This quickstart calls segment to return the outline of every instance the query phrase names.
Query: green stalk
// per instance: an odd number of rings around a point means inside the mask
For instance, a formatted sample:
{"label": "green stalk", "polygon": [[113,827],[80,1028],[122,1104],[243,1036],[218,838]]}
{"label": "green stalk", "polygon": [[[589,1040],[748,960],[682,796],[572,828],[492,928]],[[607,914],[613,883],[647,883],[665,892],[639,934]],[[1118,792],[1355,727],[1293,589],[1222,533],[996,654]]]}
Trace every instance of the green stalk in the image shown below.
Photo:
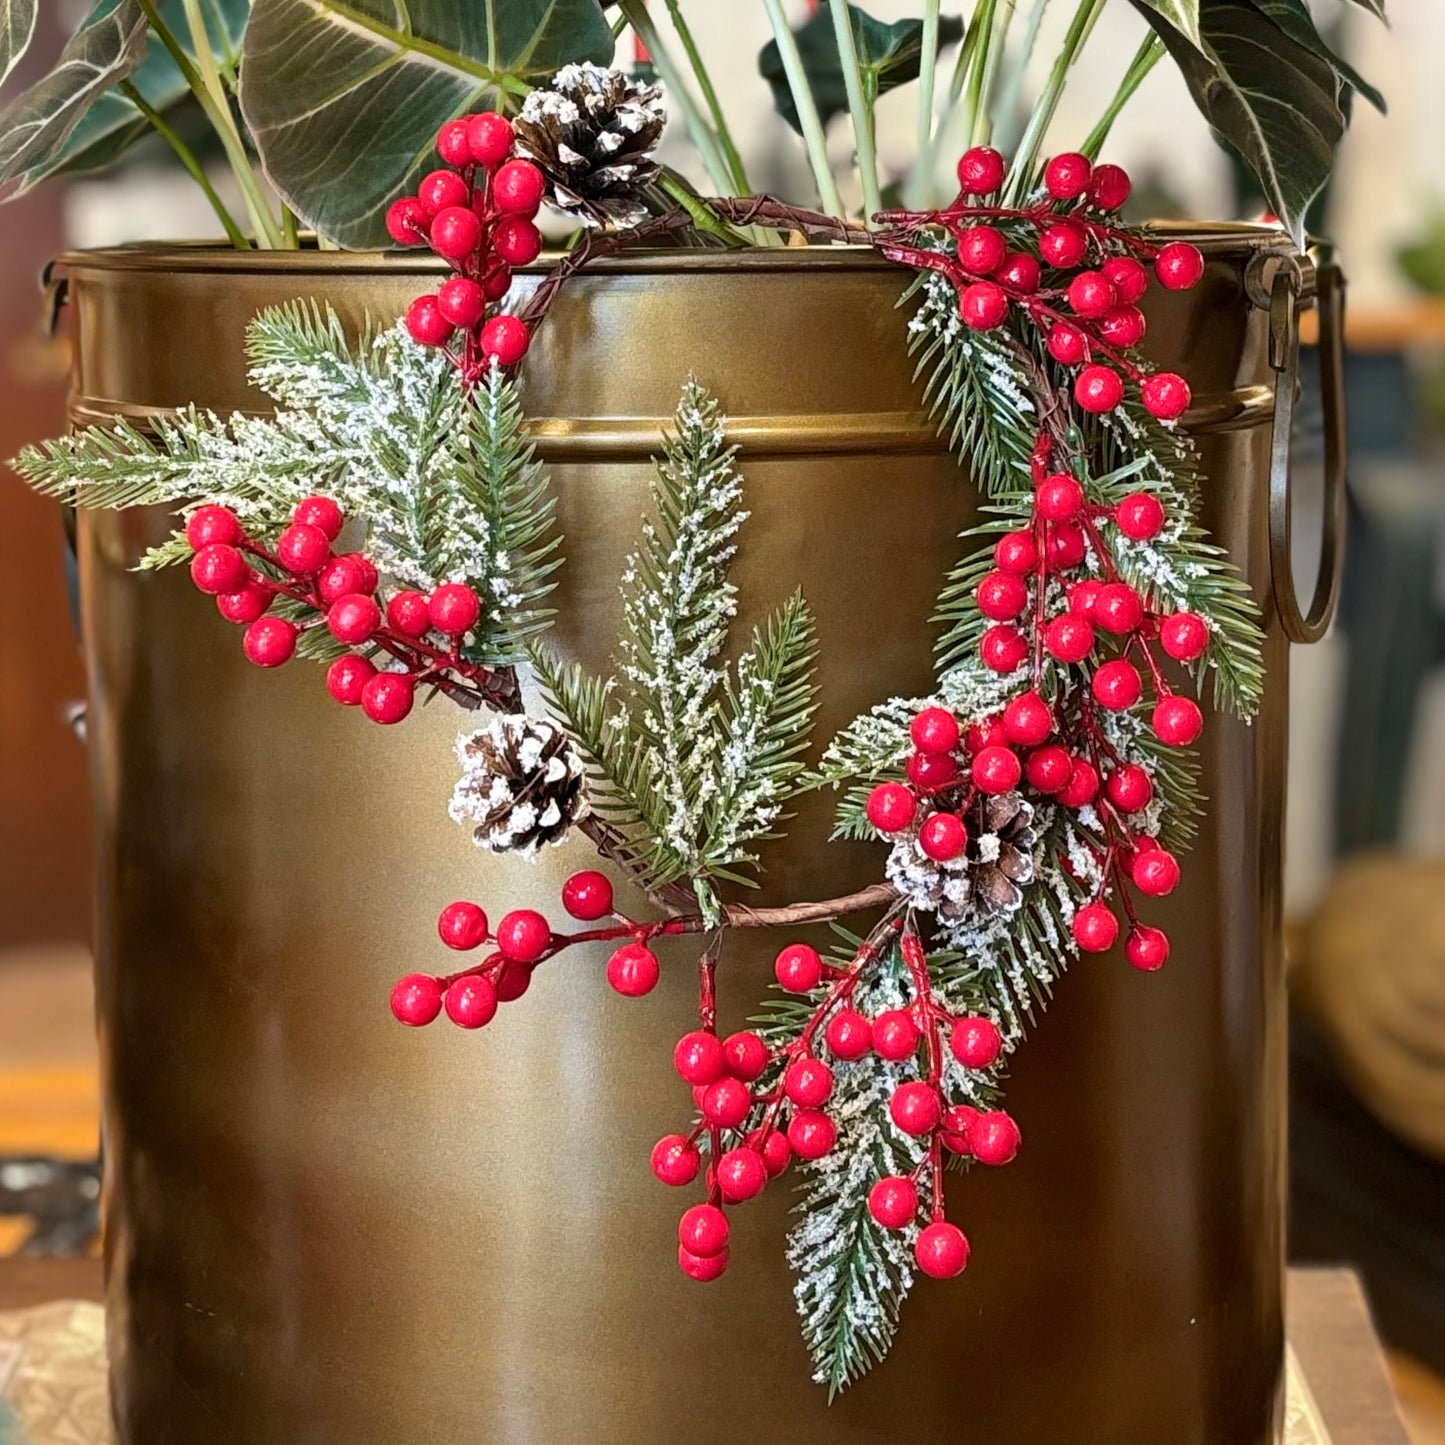
{"label": "green stalk", "polygon": [[1043,140],[1055,114],[1071,68],[1091,33],[1106,0],[1080,0],[1080,4],[1070,25],[1048,81],[1035,106],[1014,159],[1008,183],[1008,194],[1015,199],[1025,193],[1031,184]]}
{"label": "green stalk", "polygon": [[734,192],[740,196],[752,195],[742,159],[733,139],[717,93],[682,11],[680,0],[666,0],[668,10],[712,118],[714,129],[730,174]]}
{"label": "green stalk", "polygon": [[918,114],[916,155],[918,171],[931,171],[933,143],[933,116],[935,81],[938,57],[941,0],[926,0],[921,41],[920,68],[920,88]]}
{"label": "green stalk", "polygon": [[239,250],[250,250],[250,242],[230,214],[195,155],[165,119],[141,94],[130,80],[126,79],[119,83],[118,88],[132,103],[151,125],[170,145],[184,167],[200,187],[212,206],[233,246]]}
{"label": "green stalk", "polygon": [[838,188],[827,158],[825,138],[821,121],[794,37],[782,8],[781,0],[763,0],[787,77],[823,208],[831,216],[842,220],[845,214]]}
{"label": "green stalk", "polygon": [[853,129],[864,198],[865,223],[883,208],[879,179],[874,132],[873,102],[864,94],[864,85],[853,34],[848,0],[830,0],[836,43],[843,72]]}
{"label": "green stalk", "polygon": [[688,213],[696,230],[710,234],[733,246],[749,245],[749,238],[723,221],[706,202],[694,195],[672,175],[664,170],[656,183],[659,189],[680,207]]}
{"label": "green stalk", "polygon": [[971,18],[959,50],[949,88],[950,115],[960,100],[966,79],[971,69],[973,57],[979,41],[980,31],[980,21],[981,4]]}
{"label": "green stalk", "polygon": [[1019,56],[1010,70],[998,103],[992,110],[1004,128],[1000,133],[1001,149],[1006,155],[1012,151],[1017,129],[1015,118],[1025,76],[1049,2],[1049,0],[1033,0]]}
{"label": "green stalk", "polygon": [[979,95],[973,115],[970,145],[974,146],[986,144],[991,140],[993,125],[992,95],[998,67],[1005,49],[1016,6],[1016,0],[1002,0],[1002,11],[994,22],[987,44],[984,48],[984,61],[981,72]]}
{"label": "green stalk", "polygon": [[1097,158],[1119,114],[1150,72],[1165,53],[1165,46],[1159,37],[1151,32],[1137,51],[1115,97],[1081,148],[1081,153],[1093,160]]}
{"label": "green stalk", "polygon": [[997,0],[981,0],[974,17],[979,27],[979,38],[971,55],[963,105],[970,145],[977,143],[974,139],[978,132],[985,74],[988,67],[988,59],[996,41],[995,15]]}

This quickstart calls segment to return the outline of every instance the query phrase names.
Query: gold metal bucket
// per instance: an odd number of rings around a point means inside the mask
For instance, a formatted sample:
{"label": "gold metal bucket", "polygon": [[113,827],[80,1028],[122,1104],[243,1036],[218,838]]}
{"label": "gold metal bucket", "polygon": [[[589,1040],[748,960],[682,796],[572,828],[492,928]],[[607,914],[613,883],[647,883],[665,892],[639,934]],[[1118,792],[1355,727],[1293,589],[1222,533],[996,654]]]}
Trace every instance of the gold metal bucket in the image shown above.
{"label": "gold metal bucket", "polygon": [[[484,1035],[397,1027],[385,1001],[401,972],[445,967],[432,921],[454,896],[557,913],[560,880],[591,857],[580,843],[529,867],[481,854],[447,817],[453,738],[467,717],[441,703],[388,730],[333,705],[310,664],[262,674],[243,662],[238,636],[180,576],[127,570],[167,523],[151,513],[85,516],[79,534],[98,838],[98,989],[104,1065],[109,1322],[115,1416],[123,1445],[871,1445],[899,1438],[1001,1445],[1265,1445],[1277,1438],[1283,1349],[1284,1017],[1280,916],[1287,656],[1272,568],[1270,441],[1275,369],[1292,362],[1293,299],[1313,291],[1313,271],[1281,264],[1278,233],[1237,229],[1197,234],[1210,263],[1197,292],[1156,298],[1150,349],[1193,379],[1210,529],[1246,574],[1269,622],[1266,705],[1254,726],[1212,719],[1205,761],[1210,810],[1183,885],[1160,911],[1175,951],[1162,975],[1138,975],[1116,954],[1077,964],[1013,1068],[1008,1097],[1026,1141],[1013,1167],[950,1178],[950,1210],[975,1244],[966,1276],[916,1285],[891,1357],[831,1406],[810,1379],[782,1254],[791,1190],[776,1186],[738,1217],[729,1274],[703,1288],[673,1263],[679,1196],[650,1177],[649,1146],[689,1112],[670,1054],[695,1005],[687,945],[666,955],[663,985],[642,1003],[611,994],[597,956],[550,965]],[[819,739],[877,700],[928,686],[934,596],[977,502],[919,406],[896,302],[906,278],[862,251],[628,255],[570,281],[528,359],[525,388],[566,538],[557,645],[599,665],[615,640],[620,565],[635,540],[660,429],[689,371],[720,395],[742,447],[749,520],[738,567],[745,624],[801,583],[817,615],[825,686]],[[78,341],[72,416],[76,424],[176,407],[264,408],[243,378],[242,331],[259,307],[297,297],[327,300],[350,322],[392,318],[424,285],[425,262],[392,256],[231,254],[199,248],[110,251],[64,258]],[[832,799],[818,798],[770,858],[768,899],[829,896],[877,878],[877,846],[825,843]],[[765,993],[775,941],[734,937],[720,973],[721,1025],[739,1028]],[[1272,353],[1267,299],[1271,271],[1285,277]]]}

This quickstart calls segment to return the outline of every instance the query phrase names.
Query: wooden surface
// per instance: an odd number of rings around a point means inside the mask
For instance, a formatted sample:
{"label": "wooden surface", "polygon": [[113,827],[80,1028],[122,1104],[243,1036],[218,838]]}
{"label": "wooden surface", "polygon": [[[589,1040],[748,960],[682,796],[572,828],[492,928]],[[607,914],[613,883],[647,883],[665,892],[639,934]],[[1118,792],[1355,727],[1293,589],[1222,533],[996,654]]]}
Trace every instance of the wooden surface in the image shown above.
{"label": "wooden surface", "polygon": [[[1385,1373],[1384,1363],[1357,1277],[1347,1270],[1309,1269],[1290,1271],[1288,1306],[1289,1337],[1331,1434],[1331,1445],[1409,1445]],[[101,1299],[101,1273],[99,1261],[11,1258],[0,1259],[0,1309],[20,1308],[58,1298]]]}

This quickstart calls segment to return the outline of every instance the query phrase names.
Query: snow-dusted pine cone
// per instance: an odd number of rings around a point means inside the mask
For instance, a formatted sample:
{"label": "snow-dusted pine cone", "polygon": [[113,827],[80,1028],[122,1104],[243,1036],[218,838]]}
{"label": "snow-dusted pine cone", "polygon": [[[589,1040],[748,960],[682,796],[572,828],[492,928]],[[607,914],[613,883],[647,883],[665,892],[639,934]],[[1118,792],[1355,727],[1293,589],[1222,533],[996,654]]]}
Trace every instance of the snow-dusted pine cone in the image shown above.
{"label": "snow-dusted pine cone", "polygon": [[1006,915],[1014,913],[1023,903],[1022,886],[1034,881],[1034,808],[1017,793],[1011,792],[993,796],[981,795],[965,819],[969,835],[966,850],[975,903],[983,910]]}
{"label": "snow-dusted pine cone", "polygon": [[920,850],[916,828],[895,839],[886,863],[886,877],[915,908],[935,913],[942,921],[959,921],[967,914],[971,893],[968,858],[964,856],[942,863],[930,859]]}
{"label": "snow-dusted pine cone", "polygon": [[545,845],[562,843],[572,824],[589,813],[583,761],[565,732],[550,722],[516,714],[500,715],[488,728],[459,738],[456,751],[463,768],[448,809],[455,822],[472,825],[475,842],[496,852],[515,852],[530,859]]}
{"label": "snow-dusted pine cone", "polygon": [[586,63],[564,66],[556,75],[550,89],[532,91],[514,122],[520,153],[534,160],[547,178],[549,203],[589,226],[633,225],[646,214],[640,191],[660,173],[652,154],[661,136],[666,114],[658,87],[632,81],[621,72]]}

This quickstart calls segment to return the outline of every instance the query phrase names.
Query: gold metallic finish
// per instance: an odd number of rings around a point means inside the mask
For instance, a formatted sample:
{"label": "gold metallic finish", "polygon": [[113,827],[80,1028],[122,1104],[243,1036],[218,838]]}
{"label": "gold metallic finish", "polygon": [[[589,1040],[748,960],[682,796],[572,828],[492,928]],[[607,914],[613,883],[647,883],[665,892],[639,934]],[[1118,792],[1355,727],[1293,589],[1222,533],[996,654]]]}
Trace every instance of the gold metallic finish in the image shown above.
{"label": "gold metallic finish", "polygon": [[[675,1268],[675,1219],[693,1195],[660,1187],[647,1169],[651,1143],[690,1117],[670,1052],[693,1018],[696,979],[686,942],[666,950],[663,984],[642,1002],[611,994],[597,953],[551,964],[482,1034],[396,1026],[385,999],[401,972],[450,968],[432,925],[451,898],[539,908],[560,924],[559,884],[591,855],[579,840],[531,867],[480,853],[446,815],[460,714],[439,702],[389,730],[330,703],[318,668],[249,669],[237,636],[179,572],[139,576],[126,568],[167,523],[150,513],[85,517],[80,541],[98,832],[98,981],[105,1082],[109,1310],[115,1408],[122,1445],[873,1445],[894,1439],[985,1445],[1275,1445],[1280,1420],[1285,1067],[1280,912],[1287,650],[1272,615],[1268,513],[1268,322],[1242,288],[1250,254],[1282,248],[1278,232],[1214,230],[1200,289],[1158,298],[1149,316],[1152,352],[1209,398],[1244,398],[1248,421],[1202,434],[1205,523],[1243,570],[1270,623],[1266,706],[1253,727],[1211,716],[1203,758],[1210,805],[1180,890],[1150,913],[1171,932],[1175,956],[1158,976],[1136,974],[1117,953],[1078,963],[1012,1067],[1008,1096],[1025,1141],[1013,1166],[949,1177],[950,1213],[973,1239],[973,1262],[959,1281],[916,1285],[890,1359],[832,1405],[809,1379],[782,1252],[793,1193],[780,1184],[735,1214],[733,1263],[722,1281],[698,1287]],[[543,418],[565,545],[556,645],[602,667],[619,625],[617,580],[648,501],[646,451],[689,371],[719,395],[748,452],[739,623],[747,627],[800,583],[818,616],[824,694],[819,739],[877,700],[929,687],[935,594],[978,501],[942,445],[921,435],[897,271],[860,254],[789,250],[770,255],[623,257],[568,284],[525,368],[528,409]],[[259,306],[296,298],[329,300],[352,326],[398,315],[429,269],[406,257],[245,255],[190,249],[69,257],[81,414],[137,408],[265,406],[244,380],[241,334]],[[877,880],[879,846],[827,843],[832,797],[816,797],[770,854],[765,904],[838,894]],[[719,975],[722,1028],[739,1028],[766,994],[777,938],[731,938]]]}

